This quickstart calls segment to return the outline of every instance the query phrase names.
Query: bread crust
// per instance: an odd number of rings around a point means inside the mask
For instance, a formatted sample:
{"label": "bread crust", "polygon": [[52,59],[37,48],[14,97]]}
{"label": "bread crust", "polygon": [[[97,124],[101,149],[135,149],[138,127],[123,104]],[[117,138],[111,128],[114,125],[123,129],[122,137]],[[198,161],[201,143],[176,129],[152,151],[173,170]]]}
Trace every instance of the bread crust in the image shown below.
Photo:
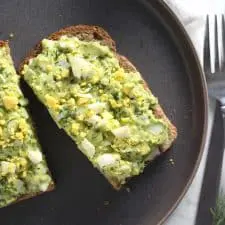
{"label": "bread crust", "polygon": [[55,187],[54,183],[51,183],[48,187],[46,191],[43,191],[30,194],[24,195],[19,198],[14,202],[11,204],[14,204],[21,201],[34,197],[40,195],[44,193],[49,192],[55,189]]}
{"label": "bread crust", "polygon": [[[75,36],[81,40],[87,41],[91,41],[95,40],[100,42],[102,44],[108,46],[112,50],[119,61],[120,66],[127,72],[136,72],[137,70],[135,66],[124,56],[117,53],[115,43],[109,34],[102,28],[97,26],[83,25],[75,25],[77,26],[72,26],[61,29],[60,30],[49,35],[46,39],[57,40],[64,35],[71,36]],[[165,114],[161,106],[158,103],[153,110],[153,111],[157,118],[161,118],[167,123],[169,130],[169,137],[168,141],[163,144],[159,147],[160,153],[159,155],[168,150],[177,136],[177,130],[175,126],[171,122]],[[28,63],[30,59],[36,57],[42,51],[41,42],[39,42],[30,53],[19,66],[19,72],[21,73],[25,64],[29,64]],[[116,190],[120,190],[121,184],[116,181],[106,177],[106,178],[112,185]],[[145,89],[151,92],[146,82],[144,85]],[[149,161],[155,160],[156,156]]]}

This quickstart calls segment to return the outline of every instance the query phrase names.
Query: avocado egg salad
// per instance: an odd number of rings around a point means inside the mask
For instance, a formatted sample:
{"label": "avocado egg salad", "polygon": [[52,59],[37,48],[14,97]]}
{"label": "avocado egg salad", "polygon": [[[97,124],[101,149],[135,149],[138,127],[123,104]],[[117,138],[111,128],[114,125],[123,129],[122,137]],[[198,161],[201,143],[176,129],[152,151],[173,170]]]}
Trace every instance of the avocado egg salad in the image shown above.
{"label": "avocado egg salad", "polygon": [[24,198],[28,198],[46,190],[53,186],[53,182],[48,172],[48,169],[43,155],[36,137],[28,114],[25,108],[27,101],[24,97],[19,87],[19,77],[16,73],[10,55],[10,51],[7,42],[0,41],[0,207],[3,207],[11,203],[16,202]]}
{"label": "avocado egg salad", "polygon": [[152,159],[158,152],[160,146],[167,142],[170,137],[170,133],[167,120],[157,117],[154,113],[154,108],[159,105],[157,100],[148,89],[144,87],[144,82],[138,71],[127,71],[121,66],[118,58],[113,50],[96,40],[81,40],[75,36],[63,35],[55,40],[47,39],[43,39],[41,43],[41,51],[34,57],[30,58],[28,62],[23,66],[22,73],[25,80],[30,86],[41,101],[47,108],[59,128],[63,128],[66,132],[76,143],[79,149],[108,180],[117,190],[127,179],[140,174],[143,170],[146,162]]}

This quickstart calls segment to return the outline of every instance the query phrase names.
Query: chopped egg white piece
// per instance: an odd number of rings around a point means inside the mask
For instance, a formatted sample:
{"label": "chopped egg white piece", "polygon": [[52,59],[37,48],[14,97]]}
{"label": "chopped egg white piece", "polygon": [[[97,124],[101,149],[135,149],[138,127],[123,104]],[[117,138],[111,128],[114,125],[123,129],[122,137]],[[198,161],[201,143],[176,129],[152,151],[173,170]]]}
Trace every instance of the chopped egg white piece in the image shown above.
{"label": "chopped egg white piece", "polygon": [[48,189],[49,185],[49,183],[47,182],[45,183],[41,183],[39,186],[41,191],[44,192]]}
{"label": "chopped egg white piece", "polygon": [[106,120],[101,118],[101,117],[97,115],[94,115],[92,116],[86,121],[92,124],[93,125],[95,126],[93,127],[101,127],[106,125],[107,121]]}
{"label": "chopped egg white piece", "polygon": [[1,174],[4,175],[8,174],[9,173],[15,173],[16,169],[16,165],[13,163],[5,161],[2,161],[0,166]]}
{"label": "chopped egg white piece", "polygon": [[86,98],[91,99],[94,97],[90,94],[84,94],[80,93],[79,95],[78,93],[78,97],[82,98]]}
{"label": "chopped egg white piece", "polygon": [[84,59],[83,57],[79,56],[75,56],[69,55],[68,58],[69,62],[70,62],[73,74],[76,78],[80,79],[81,77],[86,78],[94,75],[95,71],[91,63]]}
{"label": "chopped egg white piece", "polygon": [[85,155],[86,155],[90,158],[92,158],[94,156],[95,152],[95,146],[85,138],[81,143],[80,148],[81,146],[81,149]]}
{"label": "chopped egg white piece", "polygon": [[90,117],[87,121],[93,125],[96,125],[102,120],[100,116],[96,115],[94,115]]}
{"label": "chopped egg white piece", "polygon": [[105,119],[101,119],[101,121],[99,121],[98,125],[97,123],[98,127],[102,127],[106,126],[107,122],[107,120]]}
{"label": "chopped egg white piece", "polygon": [[51,49],[55,47],[55,41],[47,39],[43,39],[42,42],[43,47],[46,48]]}
{"label": "chopped egg white piece", "polygon": [[96,113],[100,113],[101,112],[106,108],[106,104],[101,102],[97,102],[95,103],[89,104],[88,107],[90,109],[96,112]]}
{"label": "chopped egg white piece", "polygon": [[65,42],[60,42],[59,45],[62,49],[73,49],[75,46],[73,43],[64,41]]}
{"label": "chopped egg white piece", "polygon": [[160,134],[163,130],[164,128],[162,124],[153,124],[149,126],[149,131],[153,133],[155,135],[156,135]]}
{"label": "chopped egg white piece", "polygon": [[103,154],[97,157],[97,163],[100,168],[104,168],[103,167],[115,164],[116,161],[120,159],[120,156],[117,154],[116,154],[107,153]]}
{"label": "chopped egg white piece", "polygon": [[41,152],[36,150],[37,151],[33,150],[29,150],[28,153],[28,157],[33,164],[37,164],[41,162],[43,158]]}
{"label": "chopped egg white piece", "polygon": [[112,132],[116,137],[121,138],[128,138],[130,135],[130,130],[128,126],[123,126],[112,130]]}

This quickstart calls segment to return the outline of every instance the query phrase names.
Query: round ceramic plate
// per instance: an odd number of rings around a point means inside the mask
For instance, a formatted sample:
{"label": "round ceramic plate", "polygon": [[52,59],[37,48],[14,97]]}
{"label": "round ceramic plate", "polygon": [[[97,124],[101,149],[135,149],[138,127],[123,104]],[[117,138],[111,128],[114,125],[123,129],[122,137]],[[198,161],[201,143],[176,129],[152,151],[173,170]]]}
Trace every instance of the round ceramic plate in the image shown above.
{"label": "round ceramic plate", "polygon": [[[78,24],[88,24],[99,25],[108,31],[117,44],[118,52],[128,57],[139,70],[155,95],[159,98],[160,103],[168,116],[178,128],[178,137],[170,151],[150,164],[145,170],[143,174],[129,181],[126,187],[119,192],[115,191],[103,177],[88,161],[69,137],[55,125],[44,107],[38,101],[29,88],[23,83],[24,92],[30,103],[29,107],[52,174],[56,182],[56,190],[2,209],[0,211],[1,224],[8,225],[110,225],[154,225],[162,223],[174,209],[190,185],[199,163],[205,140],[207,117],[207,108],[206,87],[202,72],[193,47],[187,35],[175,16],[162,1],[114,0],[110,1],[102,0],[28,0],[0,0],[1,39],[6,39],[11,32],[15,37],[10,41],[13,57],[17,66],[35,44],[49,34],[63,27]],[[170,162],[171,157],[174,161],[174,166]]]}

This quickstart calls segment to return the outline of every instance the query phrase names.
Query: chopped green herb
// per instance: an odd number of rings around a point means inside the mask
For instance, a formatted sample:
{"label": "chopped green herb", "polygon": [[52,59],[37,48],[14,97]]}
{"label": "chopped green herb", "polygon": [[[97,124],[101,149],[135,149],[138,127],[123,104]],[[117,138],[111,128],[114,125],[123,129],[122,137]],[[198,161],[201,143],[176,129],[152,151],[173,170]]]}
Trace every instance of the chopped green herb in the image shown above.
{"label": "chopped green herb", "polygon": [[225,223],[225,194],[221,192],[219,195],[219,196],[216,203],[216,207],[214,209],[210,209],[211,212],[213,216],[213,225],[224,225]]}

